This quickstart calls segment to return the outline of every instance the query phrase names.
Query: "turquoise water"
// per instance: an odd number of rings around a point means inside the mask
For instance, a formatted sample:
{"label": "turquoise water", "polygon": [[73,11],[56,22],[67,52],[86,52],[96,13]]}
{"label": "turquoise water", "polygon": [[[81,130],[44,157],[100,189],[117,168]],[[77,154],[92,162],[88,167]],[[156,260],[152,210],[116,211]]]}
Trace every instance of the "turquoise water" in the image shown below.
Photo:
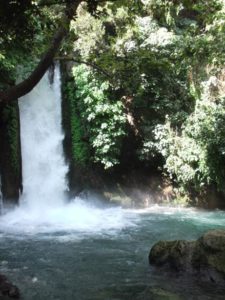
{"label": "turquoise water", "polygon": [[141,293],[148,287],[160,287],[174,291],[181,295],[182,299],[224,299],[224,290],[214,285],[196,283],[195,278],[191,281],[185,277],[169,276],[164,273],[156,271],[148,265],[148,256],[151,246],[161,239],[195,239],[208,229],[217,228],[225,228],[225,213],[219,211],[215,212],[203,212],[192,210],[153,207],[142,211],[126,210],[116,207],[102,207],[76,199],[68,204],[64,205],[65,194],[68,189],[66,181],[68,168],[64,158],[62,146],[63,134],[61,126],[61,84],[59,66],[56,66],[53,85],[49,83],[47,73],[34,89],[19,102],[20,109],[21,139],[23,167],[23,193],[20,198],[20,207],[14,211],[0,217],[0,273],[7,275],[20,289],[24,300],[138,300]]}
{"label": "turquoise water", "polygon": [[[26,217],[18,211],[13,214],[4,216],[0,221],[1,230],[0,237],[0,272],[8,276],[20,289],[24,300],[43,300],[47,299],[62,300],[107,300],[138,299],[147,286],[164,288],[180,295],[182,299],[225,299],[224,290],[212,284],[197,283],[196,279],[190,280],[180,276],[168,277],[165,273],[157,272],[148,265],[148,256],[151,246],[160,239],[196,239],[207,230],[217,228],[225,228],[225,213],[220,211],[210,212],[186,209],[160,208],[156,206],[145,210],[123,210],[119,208],[98,208],[79,204],[83,208],[79,210],[76,204],[74,209],[63,210],[61,215],[55,212],[48,223],[48,216],[39,215],[35,221]],[[79,222],[72,217],[77,209],[80,217]],[[68,219],[65,215],[69,210],[71,214]]]}

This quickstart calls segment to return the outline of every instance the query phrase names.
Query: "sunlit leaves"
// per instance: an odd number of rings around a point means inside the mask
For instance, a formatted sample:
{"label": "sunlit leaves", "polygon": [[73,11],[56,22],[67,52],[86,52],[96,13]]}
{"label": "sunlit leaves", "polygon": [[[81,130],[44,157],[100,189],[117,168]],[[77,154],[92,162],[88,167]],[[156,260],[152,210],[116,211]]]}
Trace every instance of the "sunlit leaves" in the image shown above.
{"label": "sunlit leaves", "polygon": [[126,120],[123,105],[121,101],[110,99],[108,91],[109,86],[108,82],[102,82],[96,78],[89,68],[82,66],[78,66],[73,68],[73,73],[76,89],[74,96],[74,104],[77,108],[80,114],[80,119],[83,124],[85,124],[87,133],[88,133],[90,144],[93,150],[93,161],[101,163],[106,169],[110,168],[119,163],[119,157],[122,139],[125,134],[125,126]]}

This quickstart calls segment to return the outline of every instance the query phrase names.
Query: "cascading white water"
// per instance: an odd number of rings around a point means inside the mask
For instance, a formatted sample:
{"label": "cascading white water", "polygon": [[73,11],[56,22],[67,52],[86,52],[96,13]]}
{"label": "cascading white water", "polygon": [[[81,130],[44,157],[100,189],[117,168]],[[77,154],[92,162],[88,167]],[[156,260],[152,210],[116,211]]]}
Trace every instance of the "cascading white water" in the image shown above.
{"label": "cascading white water", "polygon": [[20,111],[21,133],[22,156],[23,162],[23,194],[20,200],[31,206],[40,208],[48,206],[58,205],[63,203],[65,190],[67,189],[66,179],[67,167],[64,160],[62,145],[63,135],[61,127],[61,83],[59,66],[56,64],[53,85],[50,84],[48,74],[46,74],[42,80],[32,92],[20,99],[19,104]]}
{"label": "cascading white water", "polygon": [[23,167],[23,193],[20,199],[20,207],[0,218],[0,228],[6,232],[17,233],[19,232],[29,234],[50,233],[61,231],[70,236],[71,232],[74,232],[73,238],[79,238],[79,232],[81,237],[86,233],[91,233],[114,232],[128,226],[133,225],[132,216],[120,208],[100,208],[76,198],[65,204],[65,193],[67,189],[67,185],[66,176],[68,168],[64,160],[62,144],[63,136],[61,125],[61,87],[59,66],[56,66],[54,80],[51,86],[47,73],[37,86],[28,94],[19,100],[21,130],[22,161]]}

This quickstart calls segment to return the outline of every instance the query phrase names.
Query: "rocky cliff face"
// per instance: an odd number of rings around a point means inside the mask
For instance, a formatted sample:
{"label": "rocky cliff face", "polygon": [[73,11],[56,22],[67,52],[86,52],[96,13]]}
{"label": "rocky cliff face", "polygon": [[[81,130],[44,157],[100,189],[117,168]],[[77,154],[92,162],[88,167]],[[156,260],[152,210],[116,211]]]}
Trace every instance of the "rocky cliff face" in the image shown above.
{"label": "rocky cliff face", "polygon": [[0,107],[0,172],[1,176],[2,190],[3,200],[5,205],[13,205],[18,203],[19,195],[22,190],[22,172],[20,134],[20,128],[19,113],[18,102],[17,101]]}

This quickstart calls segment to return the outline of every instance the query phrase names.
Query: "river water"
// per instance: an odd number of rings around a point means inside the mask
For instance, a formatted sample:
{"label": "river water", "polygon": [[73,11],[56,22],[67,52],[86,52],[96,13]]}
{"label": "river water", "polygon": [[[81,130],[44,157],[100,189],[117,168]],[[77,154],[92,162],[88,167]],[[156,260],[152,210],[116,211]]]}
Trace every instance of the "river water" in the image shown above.
{"label": "river water", "polygon": [[212,284],[200,284],[194,278],[191,282],[183,277],[168,276],[149,267],[148,256],[151,246],[160,239],[195,239],[207,230],[215,228],[225,228],[225,213],[220,211],[208,212],[194,210],[154,206],[144,210],[126,210],[119,207],[102,206],[92,201],[84,201],[78,198],[68,202],[66,198],[67,185],[66,176],[68,169],[64,159],[62,146],[63,134],[61,126],[61,86],[59,66],[55,68],[54,82],[50,83],[47,74],[29,95],[24,96],[20,103],[21,138],[23,169],[23,193],[20,199],[20,207],[0,217],[0,273],[7,275],[20,289],[24,300],[136,300],[147,287],[160,287],[177,293],[184,299],[224,299],[224,290]]}
{"label": "river water", "polygon": [[100,207],[85,203],[78,199],[73,202],[50,213],[42,211],[35,220],[29,210],[20,209],[5,216],[0,221],[0,251],[1,255],[0,272],[7,275],[21,290],[24,300],[42,300],[46,299],[63,300],[101,300],[138,299],[147,286],[154,287],[160,287],[175,292],[180,295],[182,299],[224,299],[224,290],[214,285],[197,283],[195,279],[187,281],[183,276],[168,277],[162,273],[157,273],[148,264],[148,255],[151,246],[160,239],[195,239],[209,229],[225,227],[225,213],[220,211],[214,212],[207,212],[190,209],[183,209],[154,206],[145,210],[124,210],[120,208]]}

